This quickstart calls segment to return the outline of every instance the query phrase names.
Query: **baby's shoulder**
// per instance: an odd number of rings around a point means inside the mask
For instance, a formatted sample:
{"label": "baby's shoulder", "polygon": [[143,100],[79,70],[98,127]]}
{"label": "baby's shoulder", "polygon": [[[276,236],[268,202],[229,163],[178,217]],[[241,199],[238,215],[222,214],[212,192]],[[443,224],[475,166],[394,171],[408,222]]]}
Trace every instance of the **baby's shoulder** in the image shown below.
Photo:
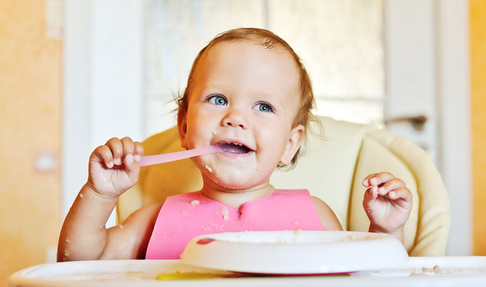
{"label": "baby's shoulder", "polygon": [[161,203],[155,203],[144,206],[137,210],[128,217],[123,224],[125,225],[136,226],[142,228],[149,228],[154,225],[161,208],[163,204]]}

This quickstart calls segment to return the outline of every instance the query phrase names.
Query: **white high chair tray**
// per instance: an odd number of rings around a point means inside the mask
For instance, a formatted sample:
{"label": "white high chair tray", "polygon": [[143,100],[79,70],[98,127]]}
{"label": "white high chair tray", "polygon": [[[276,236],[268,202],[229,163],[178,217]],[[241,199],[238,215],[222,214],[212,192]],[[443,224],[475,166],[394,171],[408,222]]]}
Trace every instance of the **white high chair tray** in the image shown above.
{"label": "white high chair tray", "polygon": [[9,286],[41,287],[46,286],[58,287],[63,286],[74,286],[101,287],[118,286],[122,287],[137,286],[192,286],[196,287],[223,286],[242,286],[340,286],[344,287],[361,286],[415,286],[486,286],[486,257],[411,257],[409,261],[401,267],[385,270],[365,271],[336,276],[280,276],[219,278],[207,280],[186,280],[160,281],[155,279],[158,274],[180,272],[203,272],[223,275],[229,273],[184,265],[178,260],[124,260],[102,261],[86,261],[45,264],[32,267],[16,272],[10,277],[8,282]]}

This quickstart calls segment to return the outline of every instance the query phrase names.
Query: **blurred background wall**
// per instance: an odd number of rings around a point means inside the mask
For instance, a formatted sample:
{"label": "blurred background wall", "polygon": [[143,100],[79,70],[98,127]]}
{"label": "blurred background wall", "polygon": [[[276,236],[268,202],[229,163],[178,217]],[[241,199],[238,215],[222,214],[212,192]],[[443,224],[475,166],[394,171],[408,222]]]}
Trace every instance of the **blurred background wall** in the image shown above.
{"label": "blurred background wall", "polygon": [[486,255],[486,207],[486,186],[484,182],[486,175],[486,35],[485,31],[486,23],[486,1],[480,0],[470,0],[470,54],[471,76],[471,112],[472,144],[472,160],[473,182],[473,228],[474,232],[473,243],[473,251],[475,255]]}
{"label": "blurred background wall", "polygon": [[39,0],[0,0],[0,286],[6,286],[6,280],[12,272],[29,266],[44,263],[54,253],[61,222],[61,171],[60,162],[62,134],[62,43],[60,27],[61,13],[60,2]]}

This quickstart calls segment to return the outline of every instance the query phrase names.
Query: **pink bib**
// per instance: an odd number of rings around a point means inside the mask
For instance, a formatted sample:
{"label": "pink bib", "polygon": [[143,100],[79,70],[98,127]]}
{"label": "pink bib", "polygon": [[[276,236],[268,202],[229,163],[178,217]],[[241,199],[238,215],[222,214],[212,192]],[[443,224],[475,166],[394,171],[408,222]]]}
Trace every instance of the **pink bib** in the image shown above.
{"label": "pink bib", "polygon": [[258,231],[307,230],[324,230],[308,190],[277,190],[270,195],[259,199],[246,202],[236,209],[204,196],[199,192],[187,193],[168,197],[160,211],[146,252],[146,259],[179,259],[188,242],[193,238],[200,235],[225,232]]}

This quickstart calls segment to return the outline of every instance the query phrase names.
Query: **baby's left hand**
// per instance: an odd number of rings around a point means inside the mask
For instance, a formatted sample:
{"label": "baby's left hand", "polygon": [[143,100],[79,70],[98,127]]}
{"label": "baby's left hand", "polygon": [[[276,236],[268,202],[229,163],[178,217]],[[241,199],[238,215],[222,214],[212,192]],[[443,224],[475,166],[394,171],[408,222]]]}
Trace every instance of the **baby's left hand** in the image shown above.
{"label": "baby's left hand", "polygon": [[374,232],[387,233],[393,235],[403,242],[403,228],[410,214],[412,206],[412,194],[401,179],[395,177],[391,174],[387,172],[382,172],[368,175],[362,182],[363,186],[368,188],[365,193],[363,203],[364,210],[371,221],[369,231]]}

